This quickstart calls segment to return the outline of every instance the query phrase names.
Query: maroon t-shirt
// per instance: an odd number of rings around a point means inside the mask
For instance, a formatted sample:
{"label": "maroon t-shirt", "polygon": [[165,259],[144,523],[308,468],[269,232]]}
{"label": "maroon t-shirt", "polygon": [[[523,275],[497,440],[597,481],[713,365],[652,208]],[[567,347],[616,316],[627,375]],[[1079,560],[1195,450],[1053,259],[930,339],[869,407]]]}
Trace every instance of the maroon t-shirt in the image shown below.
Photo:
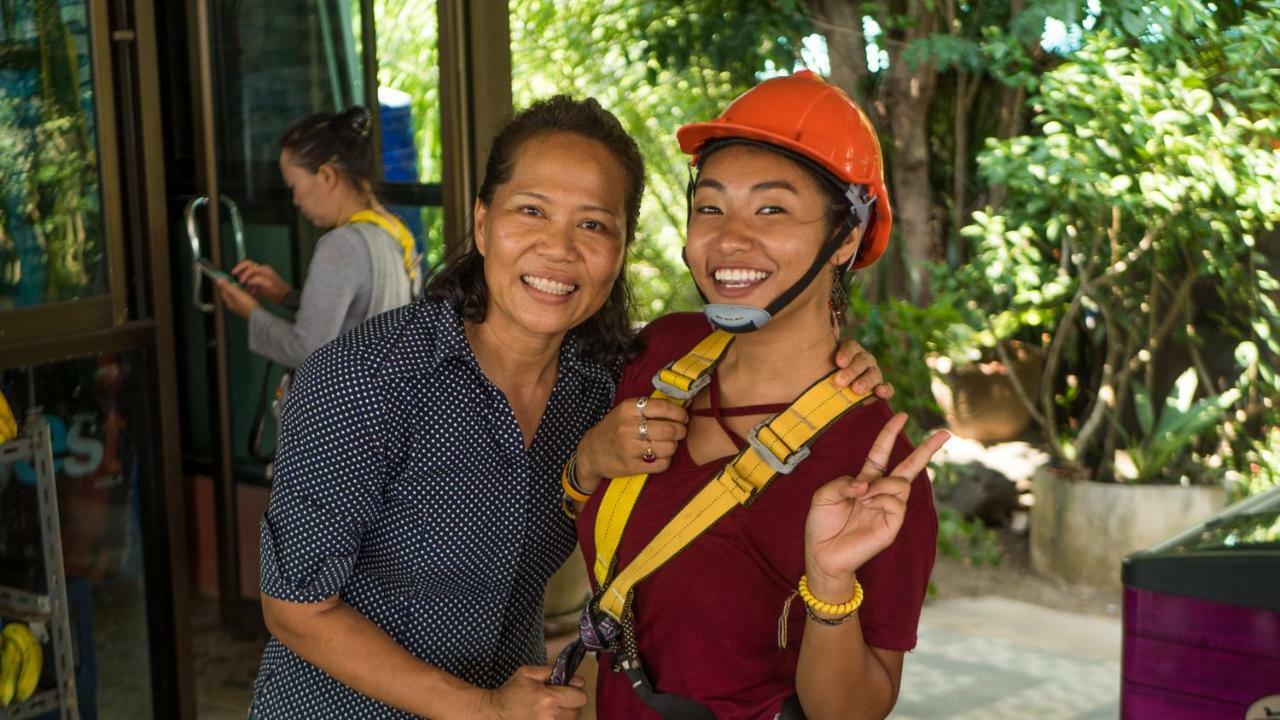
{"label": "maroon t-shirt", "polygon": [[[849,412],[812,446],[812,454],[790,475],[779,476],[750,507],[736,508],[635,589],[634,608],[638,651],[655,690],[685,696],[700,702],[720,718],[772,718],[795,691],[795,674],[805,622],[803,603],[797,598],[790,606],[787,649],[778,649],[778,621],[784,603],[805,571],[803,530],[813,491],[837,476],[858,474],[876,436],[892,414],[886,402],[876,401]],[[915,647],[917,625],[935,555],[937,522],[928,478],[922,473],[914,481],[904,524],[894,543],[856,572],[866,594],[858,616],[867,645],[904,652]],[[629,564],[643,547],[730,458],[695,464],[682,441],[669,469],[649,478],[625,530],[618,552],[619,568]],[[712,329],[701,314],[667,315],[644,330],[648,349],[627,367],[615,398],[620,402],[651,392],[651,376],[665,364],[687,352]],[[623,674],[611,672],[612,657],[601,655],[596,709],[600,718],[660,718],[639,699]],[[578,522],[579,537],[589,569],[595,560],[594,524],[604,485],[585,506]],[[913,447],[900,435],[892,453],[889,468],[906,457]]]}

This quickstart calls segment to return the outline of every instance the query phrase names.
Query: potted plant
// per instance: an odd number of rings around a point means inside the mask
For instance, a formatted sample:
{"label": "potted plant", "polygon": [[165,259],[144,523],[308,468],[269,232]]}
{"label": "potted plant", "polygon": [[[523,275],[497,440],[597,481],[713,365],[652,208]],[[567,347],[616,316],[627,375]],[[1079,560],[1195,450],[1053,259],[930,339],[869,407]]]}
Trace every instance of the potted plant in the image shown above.
{"label": "potted plant", "polygon": [[1034,397],[1039,393],[1045,353],[1039,341],[1056,317],[1057,303],[1064,289],[1060,284],[1041,284],[1043,258],[1037,245],[1029,242],[1010,243],[1002,236],[987,238],[970,225],[961,232],[974,239],[975,247],[967,262],[953,271],[937,265],[934,270],[933,286],[939,289],[935,304],[954,309],[954,320],[935,329],[929,342],[932,352],[927,356],[932,392],[950,428],[958,436],[992,443],[1017,438],[1033,417],[1019,393]]}

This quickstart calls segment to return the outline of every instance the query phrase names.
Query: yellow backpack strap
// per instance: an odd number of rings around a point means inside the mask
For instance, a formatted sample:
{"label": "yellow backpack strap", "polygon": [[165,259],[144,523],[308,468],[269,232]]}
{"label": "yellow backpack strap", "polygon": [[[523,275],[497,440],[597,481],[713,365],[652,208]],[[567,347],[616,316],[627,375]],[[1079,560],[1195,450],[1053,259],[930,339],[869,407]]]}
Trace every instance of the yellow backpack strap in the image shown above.
{"label": "yellow backpack strap", "polygon": [[741,451],[668,522],[637,556],[606,585],[599,599],[599,609],[620,622],[626,610],[628,599],[636,585],[652,574],[734,508],[748,505],[780,474],[789,474],[809,453],[809,446],[842,416],[865,401],[871,394],[858,395],[846,387],[838,387],[833,381],[834,372],[813,385],[785,410],[756,425],[748,437],[748,447]]}
{"label": "yellow backpack strap", "polygon": [[[685,355],[669,364],[654,376],[652,398],[667,400],[687,407],[695,396],[710,380],[711,373],[723,357],[733,340],[733,335],[723,330],[715,330]],[[599,586],[603,587],[610,575],[611,568],[621,536],[648,475],[644,474],[615,478],[611,481],[602,499],[594,527],[596,554],[594,572]]]}
{"label": "yellow backpack strap", "polygon": [[415,246],[413,235],[404,224],[397,219],[392,220],[373,210],[362,210],[352,215],[347,223],[368,223],[380,227],[399,243],[403,252],[403,259],[405,270],[411,280],[416,279],[418,272],[414,262]]}

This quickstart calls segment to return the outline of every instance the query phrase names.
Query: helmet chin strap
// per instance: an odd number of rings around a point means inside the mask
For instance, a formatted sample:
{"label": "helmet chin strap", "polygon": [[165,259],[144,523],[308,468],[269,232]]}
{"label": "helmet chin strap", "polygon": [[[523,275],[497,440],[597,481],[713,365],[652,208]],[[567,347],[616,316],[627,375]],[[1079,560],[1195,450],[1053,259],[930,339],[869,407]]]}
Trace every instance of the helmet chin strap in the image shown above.
{"label": "helmet chin strap", "polygon": [[[763,327],[806,289],[839,248],[845,238],[855,228],[859,230],[858,241],[859,246],[871,215],[869,211],[875,201],[875,197],[861,198],[855,188],[851,187],[845,192],[852,205],[850,215],[823,244],[805,274],[765,307],[761,308],[747,305],[708,303],[706,295],[698,288],[699,293],[704,302],[703,313],[712,324],[719,329],[736,334],[751,332]],[[858,248],[856,246],[848,265],[840,270],[842,274],[856,260]],[[682,251],[682,256],[688,266],[687,255]]]}

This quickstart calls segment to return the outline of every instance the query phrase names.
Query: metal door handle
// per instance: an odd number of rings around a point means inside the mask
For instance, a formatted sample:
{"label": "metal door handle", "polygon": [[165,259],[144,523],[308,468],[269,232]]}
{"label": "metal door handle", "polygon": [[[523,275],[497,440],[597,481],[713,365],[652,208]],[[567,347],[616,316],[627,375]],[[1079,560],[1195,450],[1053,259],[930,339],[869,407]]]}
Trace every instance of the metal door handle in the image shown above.
{"label": "metal door handle", "polygon": [[[192,255],[192,304],[199,312],[212,313],[215,306],[211,303],[205,303],[201,300],[204,275],[200,271],[198,263],[202,256],[200,248],[201,238],[195,215],[196,211],[209,203],[209,196],[198,196],[190,200],[185,207],[184,214],[187,233]],[[232,198],[222,194],[219,198],[221,203],[226,205],[229,211],[237,263],[245,259],[245,243],[242,217],[238,207]]]}

